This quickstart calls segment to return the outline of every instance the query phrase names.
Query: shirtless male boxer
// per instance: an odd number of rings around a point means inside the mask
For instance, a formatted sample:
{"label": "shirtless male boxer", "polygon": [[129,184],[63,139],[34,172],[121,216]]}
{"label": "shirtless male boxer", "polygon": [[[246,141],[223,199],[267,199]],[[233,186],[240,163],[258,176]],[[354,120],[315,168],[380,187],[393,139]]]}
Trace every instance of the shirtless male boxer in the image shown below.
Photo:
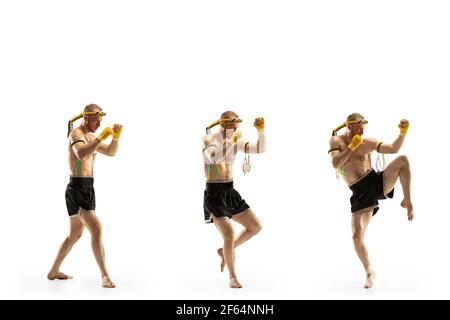
{"label": "shirtless male boxer", "polygon": [[[51,269],[47,276],[49,280],[59,279],[64,280],[72,278],[59,270],[64,259],[81,236],[85,227],[89,230],[91,237],[91,244],[94,255],[101,272],[102,280],[102,286],[106,288],[115,288],[115,284],[111,280],[105,265],[105,253],[102,240],[102,227],[100,221],[95,213],[95,194],[93,184],[93,168],[96,151],[108,156],[113,156],[117,153],[122,128],[121,124],[114,124],[112,128],[106,127],[97,138],[94,134],[99,127],[105,114],[97,104],[91,104],[85,107],[84,112],[69,122],[68,143],[68,161],[70,173],[70,181],[66,189],[65,195],[70,224],[70,233],[61,246]],[[73,122],[83,117],[82,125],[72,130]],[[112,135],[112,140],[108,146],[102,142]]]}
{"label": "shirtless male boxer", "polygon": [[[233,187],[233,166],[236,154],[241,151],[247,154],[263,153],[265,149],[264,118],[255,118],[254,125],[258,131],[258,139],[256,143],[242,141],[240,133],[237,129],[241,120],[235,112],[227,111],[222,114],[220,119],[207,128],[207,134],[203,139],[203,156],[205,165],[206,187],[204,194],[204,214],[206,223],[214,222],[224,241],[223,248],[219,248],[217,252],[221,259],[221,271],[223,272],[225,264],[228,268],[230,280],[229,284],[230,288],[243,288],[237,277],[235,267],[235,258],[234,249],[261,231],[261,224],[258,218],[245,201]],[[236,238],[232,225],[231,220],[243,225],[244,229]],[[220,123],[220,130],[212,135],[209,130]]]}
{"label": "shirtless male boxer", "polygon": [[[411,176],[408,158],[404,156],[399,156],[388,165],[384,171],[377,172],[372,168],[371,159],[371,152],[376,151],[383,154],[393,154],[398,152],[402,146],[409,127],[409,121],[401,120],[399,126],[400,134],[392,144],[384,143],[372,138],[363,139],[364,127],[368,123],[363,116],[357,113],[350,114],[345,123],[333,131],[333,135],[330,141],[330,148],[329,152],[333,168],[341,170],[343,178],[353,192],[351,199],[352,225],[353,241],[356,252],[366,271],[365,289],[372,288],[375,275],[370,263],[367,249],[364,243],[364,235],[372,216],[376,214],[379,209],[377,200],[392,198],[394,194],[394,186],[399,178],[402,188],[404,197],[401,206],[407,210],[408,221],[413,221],[414,213],[410,193],[410,186]],[[347,129],[345,134],[337,136],[337,131],[346,127]]]}

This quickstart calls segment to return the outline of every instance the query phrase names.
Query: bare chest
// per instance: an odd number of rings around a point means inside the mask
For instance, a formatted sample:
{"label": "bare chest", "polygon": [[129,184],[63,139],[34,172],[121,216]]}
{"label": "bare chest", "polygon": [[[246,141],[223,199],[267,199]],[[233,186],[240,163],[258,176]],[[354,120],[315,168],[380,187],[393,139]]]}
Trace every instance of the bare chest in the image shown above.
{"label": "bare chest", "polygon": [[360,148],[356,149],[350,156],[348,163],[349,164],[353,164],[370,163],[371,159],[371,150],[369,146],[367,145],[361,145]]}

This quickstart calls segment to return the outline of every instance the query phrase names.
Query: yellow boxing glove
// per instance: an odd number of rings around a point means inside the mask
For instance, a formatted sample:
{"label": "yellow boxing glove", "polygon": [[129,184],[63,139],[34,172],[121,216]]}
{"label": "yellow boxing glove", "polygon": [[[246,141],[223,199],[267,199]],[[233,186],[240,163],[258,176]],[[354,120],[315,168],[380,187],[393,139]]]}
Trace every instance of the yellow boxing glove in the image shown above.
{"label": "yellow boxing glove", "polygon": [[242,138],[243,136],[242,132],[240,130],[236,130],[233,134],[231,140],[232,138],[232,143],[235,144],[239,141],[238,140]]}
{"label": "yellow boxing glove", "polygon": [[400,135],[404,136],[406,135],[410,125],[408,121],[406,124],[406,126],[402,127],[401,124],[399,125],[400,131]]}
{"label": "yellow boxing glove", "polygon": [[119,139],[122,131],[122,126],[120,125],[114,125],[113,127],[113,131],[112,136],[113,134],[113,139]]}
{"label": "yellow boxing glove", "polygon": [[95,138],[100,142],[102,142],[106,139],[111,135],[113,134],[112,128],[108,127],[104,129],[98,137]]}
{"label": "yellow boxing glove", "polygon": [[363,142],[363,140],[361,136],[359,135],[354,135],[351,142],[348,146],[348,147],[351,151],[355,151]]}
{"label": "yellow boxing glove", "polygon": [[260,117],[262,118],[257,118],[261,120],[260,121],[258,124],[255,118],[254,126],[258,131],[259,132],[265,131],[264,130],[265,125],[264,118]]}

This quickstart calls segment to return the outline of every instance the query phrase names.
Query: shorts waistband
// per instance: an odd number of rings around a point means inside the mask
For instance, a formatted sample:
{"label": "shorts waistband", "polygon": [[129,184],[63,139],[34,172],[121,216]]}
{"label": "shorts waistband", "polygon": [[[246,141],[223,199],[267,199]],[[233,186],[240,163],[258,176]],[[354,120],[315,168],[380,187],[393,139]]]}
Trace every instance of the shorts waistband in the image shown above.
{"label": "shorts waistband", "polygon": [[209,191],[224,191],[233,189],[233,181],[231,180],[232,181],[220,182],[207,182],[206,185],[206,190]]}
{"label": "shorts waistband", "polygon": [[355,185],[366,177],[375,170],[373,168],[370,170],[365,174],[361,177],[356,180],[349,185],[349,187],[351,187]]}
{"label": "shorts waistband", "polygon": [[70,178],[69,185],[79,187],[85,187],[83,188],[89,187],[93,187],[94,179],[93,177],[78,177],[70,176]]}

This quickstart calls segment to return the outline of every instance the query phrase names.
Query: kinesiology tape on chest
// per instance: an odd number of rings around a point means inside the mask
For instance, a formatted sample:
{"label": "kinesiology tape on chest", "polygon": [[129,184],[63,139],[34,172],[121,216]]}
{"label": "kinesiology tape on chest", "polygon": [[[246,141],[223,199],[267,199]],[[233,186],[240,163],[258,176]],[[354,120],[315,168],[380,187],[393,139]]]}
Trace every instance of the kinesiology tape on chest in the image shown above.
{"label": "kinesiology tape on chest", "polygon": [[237,145],[238,141],[242,138],[242,132],[238,130],[235,131],[230,139],[228,139],[224,144],[223,141],[217,141],[215,135],[211,134],[211,129],[222,123],[231,123],[235,122],[240,123],[243,121],[240,119],[236,119],[222,118],[212,123],[206,127],[206,135],[203,142],[203,152],[205,163],[205,175],[209,178],[212,170],[218,175],[222,172],[220,172],[219,164],[227,163],[232,164],[234,161],[234,157],[237,152]]}

